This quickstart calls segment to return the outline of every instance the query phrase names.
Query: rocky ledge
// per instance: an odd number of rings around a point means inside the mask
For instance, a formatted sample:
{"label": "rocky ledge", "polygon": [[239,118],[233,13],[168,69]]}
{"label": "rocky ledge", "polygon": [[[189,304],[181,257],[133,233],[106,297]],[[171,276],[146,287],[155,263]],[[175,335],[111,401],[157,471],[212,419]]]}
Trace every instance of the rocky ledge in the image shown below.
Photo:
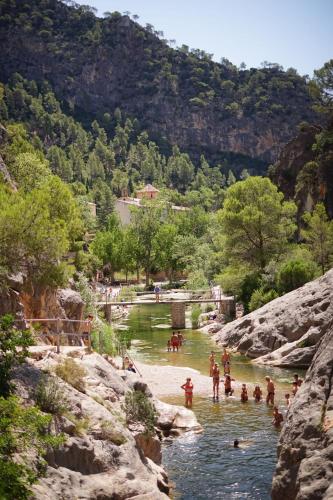
{"label": "rocky ledge", "polygon": [[333,315],[333,269],[323,276],[285,295],[274,300],[255,311],[226,325],[215,334],[214,338],[218,344],[232,348],[252,358],[256,358],[257,363],[268,364],[285,367],[295,367],[304,368],[309,366],[317,348],[318,343],[329,329]]}
{"label": "rocky ledge", "polygon": [[333,330],[332,325],[322,339],[319,345],[303,384],[297,393],[288,412],[285,424],[281,433],[278,449],[278,461],[272,487],[272,500],[331,500],[333,496]]}
{"label": "rocky ledge", "polygon": [[[147,435],[141,422],[127,422],[123,400],[127,391],[140,391],[152,398],[149,388],[143,381],[132,374],[115,369],[108,360],[96,353],[86,354],[85,348],[63,347],[60,355],[44,347],[35,347],[34,351],[40,349],[40,355],[36,356],[36,351],[30,361],[17,369],[14,381],[19,395],[28,405],[34,402],[35,390],[44,373],[53,379],[63,393],[63,397],[68,407],[66,413],[56,417],[54,423],[57,432],[64,433],[66,440],[63,446],[48,455],[46,473],[34,488],[34,498],[41,500],[49,497],[55,500],[74,498],[87,499],[112,499],[123,500],[131,498],[139,500],[168,498],[169,489],[167,474],[161,466],[161,442],[165,436],[176,436],[181,432],[201,428],[190,410],[155,401],[155,405],[158,415],[157,425],[154,434]],[[74,387],[75,383],[69,383],[55,374],[56,367],[70,357],[84,371],[79,389]]]}

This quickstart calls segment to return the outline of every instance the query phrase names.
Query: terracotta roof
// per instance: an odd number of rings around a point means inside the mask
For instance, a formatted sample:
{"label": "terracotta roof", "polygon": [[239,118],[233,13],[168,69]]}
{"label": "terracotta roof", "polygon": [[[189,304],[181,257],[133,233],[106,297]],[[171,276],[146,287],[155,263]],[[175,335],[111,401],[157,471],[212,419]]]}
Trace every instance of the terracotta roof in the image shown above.
{"label": "terracotta roof", "polygon": [[159,190],[150,184],[147,184],[145,187],[139,190],[136,191],[138,192],[159,192]]}

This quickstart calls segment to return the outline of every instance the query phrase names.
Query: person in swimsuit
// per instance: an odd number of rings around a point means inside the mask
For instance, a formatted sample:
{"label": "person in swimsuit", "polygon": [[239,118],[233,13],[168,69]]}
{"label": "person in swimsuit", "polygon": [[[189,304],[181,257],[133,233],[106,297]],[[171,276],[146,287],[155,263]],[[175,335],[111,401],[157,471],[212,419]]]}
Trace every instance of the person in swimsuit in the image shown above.
{"label": "person in swimsuit", "polygon": [[289,408],[291,402],[290,401],[290,394],[288,393],[284,395],[286,396],[285,397],[287,408]]}
{"label": "person in swimsuit", "polygon": [[194,386],[191,380],[191,378],[187,378],[186,381],[181,387],[185,392],[185,406],[190,408],[192,407],[193,391]]}
{"label": "person in swimsuit", "polygon": [[214,376],[213,375],[213,371],[215,363],[215,355],[214,351],[211,351],[211,353],[209,357],[210,369],[210,377]]}
{"label": "person in swimsuit", "polygon": [[274,406],[273,417],[272,424],[277,428],[279,428],[280,427],[282,422],[283,422],[283,416],[281,412],[280,413],[277,406]]}
{"label": "person in swimsuit", "polygon": [[[227,351],[225,347],[224,350],[224,351],[221,358],[222,364],[225,369],[226,362],[229,362],[230,365],[230,355]],[[229,371],[230,373],[230,370]]]}
{"label": "person in swimsuit", "polygon": [[262,392],[259,385],[256,385],[253,393],[253,396],[256,402],[260,402],[262,398]]}
{"label": "person in swimsuit", "polygon": [[171,338],[171,343],[173,352],[177,351],[178,352],[179,347],[179,343],[178,336],[177,336],[174,331]]}
{"label": "person in swimsuit", "polygon": [[230,362],[228,361],[226,361],[224,367],[224,375],[230,375]]}
{"label": "person in swimsuit", "polygon": [[294,396],[297,392],[300,386],[302,385],[303,381],[303,380],[299,378],[298,374],[294,374],[294,380],[292,384],[292,392]]}
{"label": "person in swimsuit", "polygon": [[171,350],[171,341],[169,338],[167,341],[167,351],[170,352]]}
{"label": "person in swimsuit", "polygon": [[181,347],[183,343],[183,336],[181,332],[179,330],[177,334],[179,345],[179,347]]}
{"label": "person in swimsuit", "polygon": [[226,374],[224,383],[225,391],[225,395],[227,396],[232,395],[234,391],[231,386],[231,382],[232,380],[230,376],[231,375],[227,375]]}
{"label": "person in swimsuit", "polygon": [[219,399],[219,389],[220,377],[220,373],[219,368],[217,363],[215,363],[213,369],[212,373],[213,383],[213,399]]}
{"label": "person in swimsuit", "polygon": [[275,391],[275,387],[273,382],[269,376],[266,376],[265,379],[267,383],[267,392],[266,403],[268,404],[270,403],[274,405],[274,399]]}
{"label": "person in swimsuit", "polygon": [[246,384],[242,384],[241,398],[241,402],[247,402],[248,400],[248,396]]}

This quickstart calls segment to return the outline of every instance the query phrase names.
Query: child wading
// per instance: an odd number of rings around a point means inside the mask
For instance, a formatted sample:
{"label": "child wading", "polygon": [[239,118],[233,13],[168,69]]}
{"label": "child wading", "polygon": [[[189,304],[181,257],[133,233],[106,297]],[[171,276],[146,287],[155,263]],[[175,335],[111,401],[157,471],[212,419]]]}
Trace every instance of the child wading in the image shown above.
{"label": "child wading", "polygon": [[186,381],[181,387],[185,392],[185,406],[188,407],[192,407],[193,391],[194,386],[191,380],[191,378],[187,378]]}
{"label": "child wading", "polygon": [[262,392],[259,385],[256,385],[254,390],[253,392],[253,396],[256,402],[260,402],[262,398]]}
{"label": "child wading", "polygon": [[248,400],[248,396],[246,384],[242,384],[241,398],[241,402],[247,402]]}

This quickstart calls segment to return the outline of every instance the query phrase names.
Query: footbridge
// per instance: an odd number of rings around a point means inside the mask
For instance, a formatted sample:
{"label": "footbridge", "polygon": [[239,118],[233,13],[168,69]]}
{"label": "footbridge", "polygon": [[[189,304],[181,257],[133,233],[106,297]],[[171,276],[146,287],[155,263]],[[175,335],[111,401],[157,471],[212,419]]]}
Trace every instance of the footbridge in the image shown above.
{"label": "footbridge", "polygon": [[[209,298],[174,298],[161,297],[158,299],[143,299],[137,298],[132,300],[116,301],[109,302],[105,301],[97,302],[97,305],[104,309],[106,319],[110,322],[112,317],[112,308],[146,305],[153,304],[169,304],[171,308],[172,328],[179,329],[185,329],[185,316],[186,306],[193,304],[215,304],[217,307],[220,313],[224,314],[231,318],[235,318],[235,298],[220,295],[216,296],[212,296]],[[198,292],[191,292],[194,295]],[[174,297],[177,293],[173,293]]]}

